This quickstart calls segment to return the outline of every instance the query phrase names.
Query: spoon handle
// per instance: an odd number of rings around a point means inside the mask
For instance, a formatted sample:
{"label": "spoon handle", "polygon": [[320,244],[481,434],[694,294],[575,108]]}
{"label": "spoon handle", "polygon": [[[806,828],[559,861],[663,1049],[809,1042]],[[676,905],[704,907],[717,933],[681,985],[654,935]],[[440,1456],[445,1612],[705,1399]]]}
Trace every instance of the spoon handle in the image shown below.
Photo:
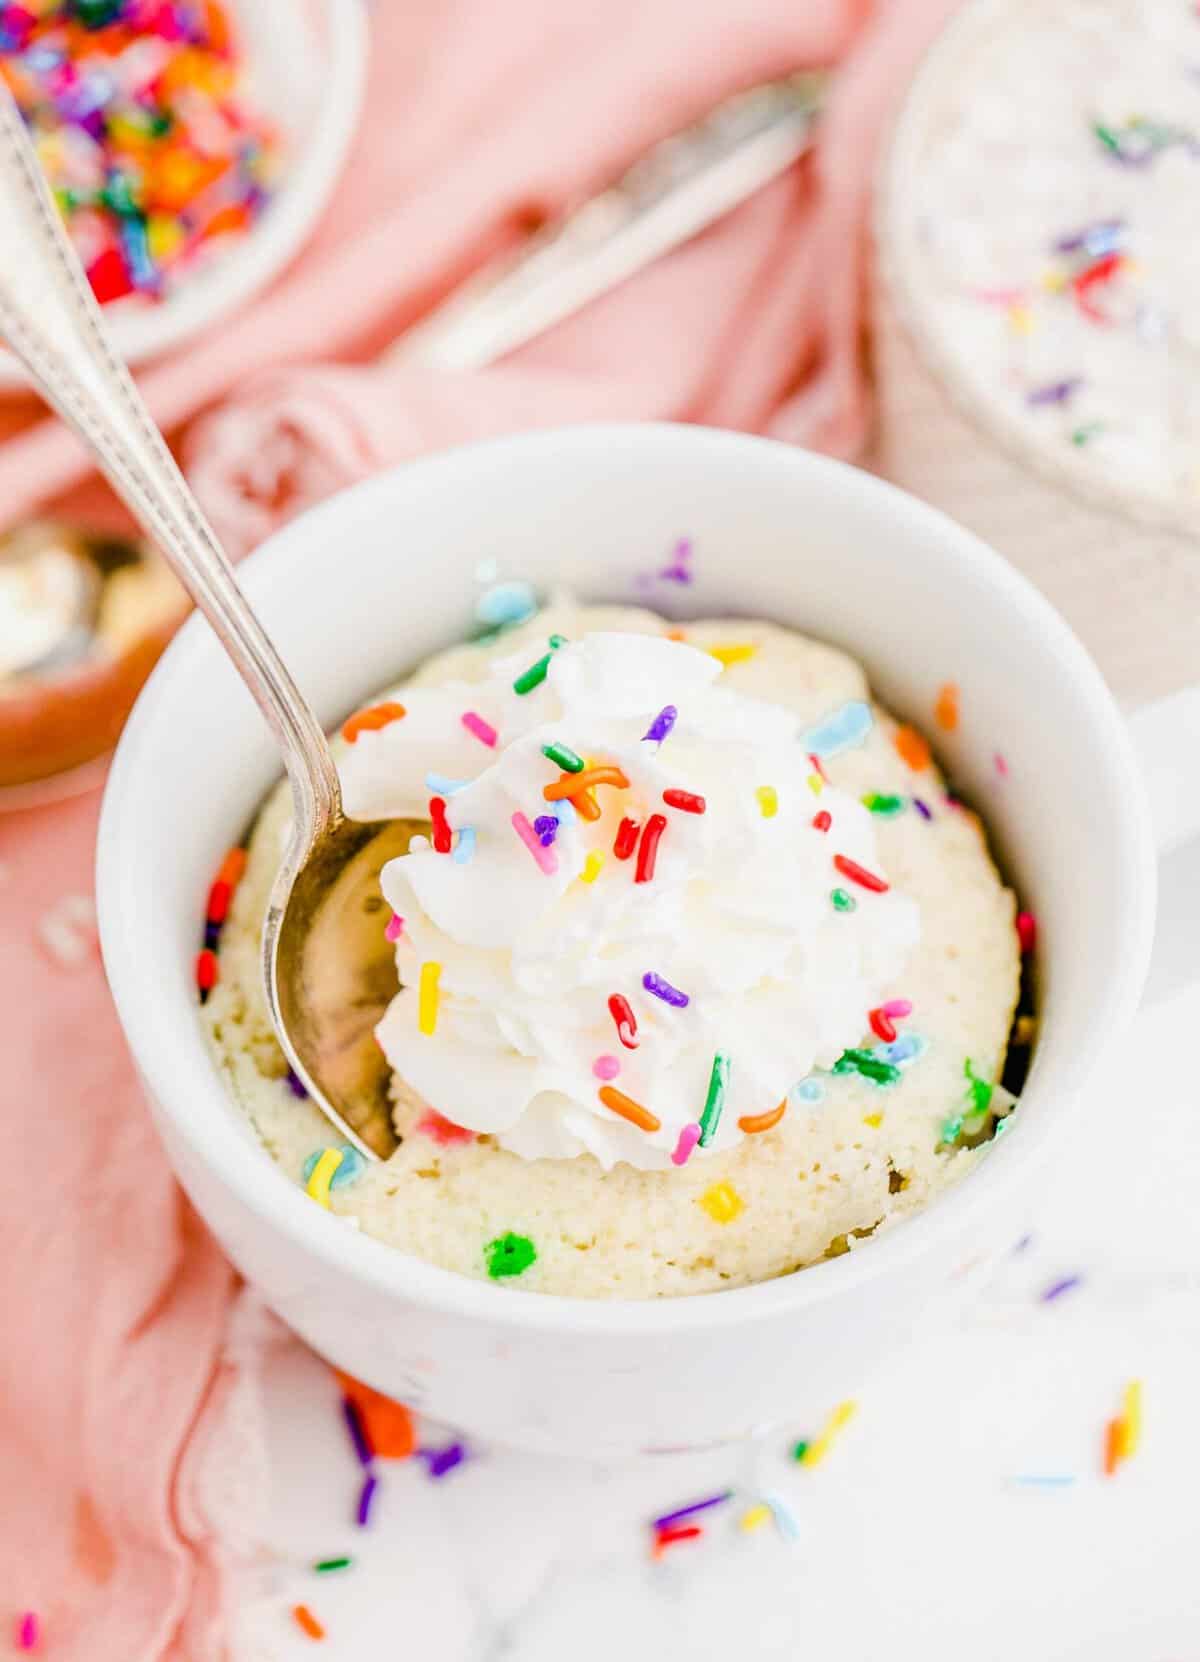
{"label": "spoon handle", "polygon": [[0,80],[0,335],[21,361],[45,399],[83,441],[123,502],[148,532],[218,636],[270,726],[282,752],[295,797],[298,828],[313,835],[342,816],[336,770],[323,731],[238,586],[232,568],[148,412],[125,366],[117,359],[86,277],[62,226],[15,102]]}

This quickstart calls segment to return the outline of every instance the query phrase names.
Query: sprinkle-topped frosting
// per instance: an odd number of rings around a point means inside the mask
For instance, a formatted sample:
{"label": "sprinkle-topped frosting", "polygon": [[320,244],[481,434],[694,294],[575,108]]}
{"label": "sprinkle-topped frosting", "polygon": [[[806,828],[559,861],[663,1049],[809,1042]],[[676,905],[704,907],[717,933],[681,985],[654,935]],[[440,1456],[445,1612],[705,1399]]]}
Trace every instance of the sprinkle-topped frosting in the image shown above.
{"label": "sprinkle-topped frosting", "polygon": [[[666,1169],[734,1146],[816,1068],[830,1068],[862,1038],[865,1019],[900,977],[921,930],[916,903],[887,882],[870,811],[862,802],[826,784],[820,794],[825,830],[813,826],[812,759],[794,714],[722,687],[719,658],[681,643],[637,634],[593,633],[572,644],[556,639],[531,687],[528,656],[498,660],[486,681],[409,689],[404,720],[361,734],[342,764],[347,809],[357,815],[428,815],[430,771],[462,781],[438,811],[456,845],[470,836],[470,861],[449,860],[425,838],[383,870],[383,895],[405,924],[395,946],[402,987],[377,1030],[387,1060],[409,1087],[461,1125],[528,1159],[592,1153],[602,1164]],[[847,868],[871,877],[853,910],[837,911],[828,897]],[[620,1089],[597,1074],[596,1061],[620,1051]],[[470,710],[498,737],[486,747],[462,721]],[[549,843],[534,827],[552,817],[558,821]],[[774,812],[762,813],[762,787],[770,786]]]}

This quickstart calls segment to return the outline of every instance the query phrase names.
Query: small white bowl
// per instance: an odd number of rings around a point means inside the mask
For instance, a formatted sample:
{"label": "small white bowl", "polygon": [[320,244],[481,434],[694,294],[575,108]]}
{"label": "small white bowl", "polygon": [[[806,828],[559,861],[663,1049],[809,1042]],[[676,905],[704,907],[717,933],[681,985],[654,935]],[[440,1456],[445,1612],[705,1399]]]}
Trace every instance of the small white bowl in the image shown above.
{"label": "small white bowl", "polygon": [[[331,195],[357,125],[364,94],[368,34],[364,0],[230,0],[247,66],[248,95],[280,127],[285,148],[280,177],[260,219],[242,236],[180,277],[178,287],[157,305],[113,303],[104,309],[118,355],[133,366],[178,349],[214,322],[245,304],[286,266],[307,239]],[[25,372],[9,353],[0,351],[0,389],[25,385]]]}
{"label": "small white bowl", "polygon": [[1040,927],[1041,1028],[1034,1062],[1012,1130],[971,1174],[920,1213],[854,1252],[760,1285],[661,1301],[587,1300],[519,1292],[465,1277],[387,1247],[318,1207],[266,1155],[211,1060],[199,1023],[192,970],[210,876],[280,771],[267,729],[204,619],[194,615],[161,659],[127,724],[109,780],[98,841],[97,895],[104,960],[117,1009],[170,1159],[196,1206],[242,1272],[313,1347],[379,1389],[494,1441],[591,1456],[706,1444],[788,1417],[821,1416],[927,1313],[962,1296],[972,1270],[1024,1232],[1031,1196],[1059,1153],[1059,1181],[1069,1181],[1071,1138],[1089,1136],[1087,1080],[1139,998],[1154,924],[1155,866],[1145,801],[1123,724],[1094,666],[1052,608],[995,553],[940,514],[862,472],[789,447],[729,433],[648,424],[551,431],[453,451],[371,479],[290,524],[244,563],[239,578],[323,722],[332,723],[381,685],[470,630],[481,555],[546,592],[564,584],[586,598],[629,599],[681,534],[696,540],[693,585],[653,598],[682,616],[743,614],[803,627],[860,655],[885,701],[919,721],[947,678],[963,687],[963,721],[939,745],[955,778],[980,806]]}

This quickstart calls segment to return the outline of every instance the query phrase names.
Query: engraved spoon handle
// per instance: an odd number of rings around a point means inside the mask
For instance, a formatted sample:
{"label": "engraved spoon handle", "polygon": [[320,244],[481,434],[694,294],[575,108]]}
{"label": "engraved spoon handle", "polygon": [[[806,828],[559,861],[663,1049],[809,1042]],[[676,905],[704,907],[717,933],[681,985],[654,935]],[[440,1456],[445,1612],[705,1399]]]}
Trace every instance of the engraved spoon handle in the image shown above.
{"label": "engraved spoon handle", "polygon": [[281,750],[295,797],[297,829],[311,836],[342,816],[338,778],[323,730],[237,584],[233,570],[149,414],[127,370],[115,354],[86,277],[62,226],[14,101],[0,81],[0,336],[20,359],[45,399],[84,442],[118,495],[158,545],[185,588],[210,623],[269,724]]}

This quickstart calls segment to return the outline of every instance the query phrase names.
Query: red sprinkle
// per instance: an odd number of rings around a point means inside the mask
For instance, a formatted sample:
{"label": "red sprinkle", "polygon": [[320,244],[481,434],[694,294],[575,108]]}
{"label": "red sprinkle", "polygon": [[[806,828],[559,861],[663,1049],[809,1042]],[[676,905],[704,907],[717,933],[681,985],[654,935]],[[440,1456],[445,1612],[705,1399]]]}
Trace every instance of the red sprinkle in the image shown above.
{"label": "red sprinkle", "polygon": [[445,798],[435,796],[430,799],[429,810],[433,833],[432,839],[434,850],[439,853],[448,854],[452,846],[452,833],[446,817],[446,807]]}
{"label": "red sprinkle", "polygon": [[644,883],[653,879],[659,842],[667,824],[666,818],[657,813],[650,816],[645,825],[639,846],[635,877],[635,882]]}
{"label": "red sprinkle", "polygon": [[813,817],[811,823],[813,828],[821,832],[826,832],[830,829],[832,821],[830,813],[826,810],[820,810]]}
{"label": "red sprinkle", "polygon": [[206,909],[206,921],[215,924],[222,924],[226,918],[232,893],[232,888],[229,882],[217,878],[210,889]]}
{"label": "red sprinkle", "polygon": [[476,1139],[474,1132],[448,1119],[435,1109],[428,1109],[417,1123],[416,1129],[431,1138],[440,1145],[447,1146],[472,1142]]}
{"label": "red sprinkle", "polygon": [[888,892],[889,886],[886,880],[871,872],[846,856],[838,854],[833,857],[833,864],[842,875],[866,889],[878,893]]}
{"label": "red sprinkle", "polygon": [[1091,297],[1091,290],[1098,285],[1108,282],[1118,274],[1124,264],[1124,257],[1120,252],[1114,251],[1099,258],[1071,279],[1071,285],[1080,309],[1092,322],[1107,323],[1111,320],[1097,307]]}
{"label": "red sprinkle", "polygon": [[619,1040],[627,1049],[636,1049],[638,1045],[636,1017],[628,1001],[622,994],[612,994],[608,1000],[608,1007],[615,1023]]}
{"label": "red sprinkle", "polygon": [[1032,953],[1035,949],[1037,936],[1037,929],[1035,917],[1030,912],[1020,912],[1016,920],[1016,926],[1021,953],[1025,955]]}
{"label": "red sprinkle", "polygon": [[882,1041],[890,1043],[896,1039],[897,1034],[894,1024],[881,1007],[869,1011],[869,1022],[872,1030]]}
{"label": "red sprinkle", "polygon": [[218,961],[215,952],[206,948],[198,954],[195,967],[196,982],[200,992],[202,1003],[206,1000],[208,995],[218,980]]}
{"label": "red sprinkle", "polygon": [[614,841],[613,852],[617,859],[626,860],[631,856],[637,844],[640,827],[637,821],[628,817],[621,819]]}
{"label": "red sprinkle", "polygon": [[829,783],[828,776],[824,769],[821,761],[818,755],[814,753],[808,753],[808,758],[815,772],[825,783]]}
{"label": "red sprinkle", "polygon": [[706,801],[704,797],[678,789],[669,789],[663,791],[663,800],[667,805],[689,813],[700,815],[706,812]]}
{"label": "red sprinkle", "polygon": [[656,1559],[661,1557],[666,1548],[673,1543],[701,1538],[703,1534],[702,1526],[692,1524],[665,1529],[657,1533],[653,1549],[653,1555]]}

